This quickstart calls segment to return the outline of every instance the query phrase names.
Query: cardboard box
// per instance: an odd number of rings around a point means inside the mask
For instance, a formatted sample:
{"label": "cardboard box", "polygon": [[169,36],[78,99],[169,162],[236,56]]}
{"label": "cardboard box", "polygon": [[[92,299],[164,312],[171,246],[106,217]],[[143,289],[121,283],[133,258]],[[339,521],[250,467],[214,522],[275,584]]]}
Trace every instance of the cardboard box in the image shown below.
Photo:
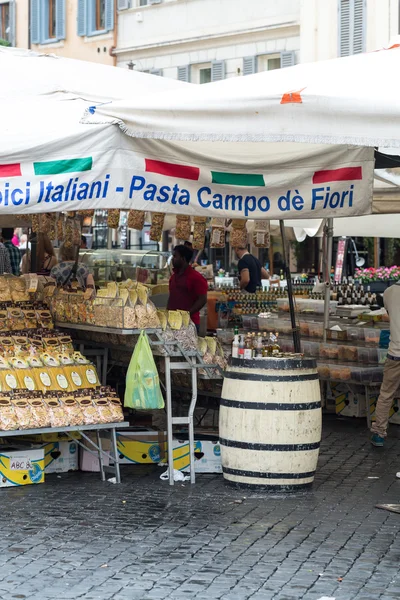
{"label": "cardboard box", "polygon": [[117,432],[117,447],[119,455],[119,460],[120,464],[157,464],[163,460],[165,456],[167,446],[166,433],[152,430],[144,431],[125,431]]}
{"label": "cardboard box", "polygon": [[[389,415],[389,423],[391,424],[400,425],[400,399],[396,398],[393,402]],[[370,395],[370,408],[371,422],[375,422],[375,415],[376,403],[378,399],[379,395],[379,390],[375,393]]]}
{"label": "cardboard box", "polygon": [[364,386],[339,382],[327,382],[327,402],[332,401],[335,405],[336,414],[348,417],[355,417],[359,418],[366,417],[366,403]]}
{"label": "cardboard box", "polygon": [[[79,462],[79,467],[81,471],[90,472],[99,472],[100,470],[99,461],[97,452],[94,447],[85,440],[84,443],[92,452],[96,452],[96,455],[95,455],[81,447],[80,451]],[[103,437],[101,437],[101,444],[102,448],[105,452],[110,453],[111,449],[111,440]],[[97,438],[96,433],[88,432],[85,434],[97,444]],[[108,457],[103,454],[102,457],[104,466],[109,466],[110,462]]]}
{"label": "cardboard box", "polygon": [[77,443],[71,440],[69,441],[51,442],[43,446],[44,454],[45,473],[49,474],[52,473],[61,473],[78,470],[79,466],[79,447]]}
{"label": "cardboard box", "polygon": [[9,487],[26,485],[43,483],[45,475],[44,464],[44,453],[43,449],[38,449],[28,448],[24,450],[5,450],[0,452],[0,487]]}
{"label": "cardboard box", "polygon": [[[196,473],[222,473],[221,455],[220,446],[218,438],[211,439],[195,440],[195,462],[194,464]],[[176,470],[189,471],[190,467],[190,459],[189,442],[186,440],[173,440],[173,447],[174,467]],[[167,457],[164,462],[167,464]]]}

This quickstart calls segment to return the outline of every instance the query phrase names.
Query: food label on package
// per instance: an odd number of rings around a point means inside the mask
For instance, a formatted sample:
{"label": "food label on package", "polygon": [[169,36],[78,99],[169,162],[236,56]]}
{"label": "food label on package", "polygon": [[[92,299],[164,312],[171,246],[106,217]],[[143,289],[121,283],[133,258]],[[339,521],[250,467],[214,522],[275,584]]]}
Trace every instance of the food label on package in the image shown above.
{"label": "food label on package", "polygon": [[59,385],[62,389],[67,389],[68,387],[68,382],[66,378],[63,374],[57,374],[56,378]]}
{"label": "food label on package", "polygon": [[5,379],[8,386],[12,389],[16,389],[17,387],[17,381],[14,375],[12,374],[6,374],[6,375]]}
{"label": "food label on package", "polygon": [[74,384],[79,387],[82,385],[82,380],[80,376],[76,371],[72,371],[71,376],[72,379]]}
{"label": "food label on package", "polygon": [[97,384],[97,377],[93,369],[87,369],[86,372],[86,376],[89,383],[93,385]]}
{"label": "food label on package", "polygon": [[40,379],[43,385],[47,387],[50,387],[51,385],[51,380],[49,375],[45,372],[41,372],[40,375]]}
{"label": "food label on package", "polygon": [[245,349],[244,352],[244,359],[251,359],[252,357],[252,350],[250,349]]}
{"label": "food label on package", "polygon": [[35,390],[35,384],[33,379],[29,376],[25,376],[24,378],[24,382],[27,389],[31,391]]}

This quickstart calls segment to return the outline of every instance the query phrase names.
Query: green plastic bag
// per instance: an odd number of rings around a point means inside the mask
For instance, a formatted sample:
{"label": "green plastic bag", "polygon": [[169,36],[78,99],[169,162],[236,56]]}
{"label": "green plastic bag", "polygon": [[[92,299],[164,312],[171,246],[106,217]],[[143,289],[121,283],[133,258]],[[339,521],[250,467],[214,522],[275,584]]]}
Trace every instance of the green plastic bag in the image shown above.
{"label": "green plastic bag", "polygon": [[126,379],[126,385],[124,402],[123,406],[141,410],[147,410],[160,409],[164,408],[164,400],[161,392],[158,373],[146,332],[142,331],[133,353],[128,369]]}

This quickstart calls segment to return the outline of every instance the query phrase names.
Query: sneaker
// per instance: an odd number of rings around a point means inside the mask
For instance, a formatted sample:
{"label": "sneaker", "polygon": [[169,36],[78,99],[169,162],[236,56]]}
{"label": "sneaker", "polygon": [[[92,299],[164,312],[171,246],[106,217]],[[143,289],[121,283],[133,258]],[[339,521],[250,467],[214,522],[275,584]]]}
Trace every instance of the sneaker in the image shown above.
{"label": "sneaker", "polygon": [[375,434],[372,435],[371,440],[370,440],[372,445],[376,447],[383,447],[384,445],[384,438],[375,433]]}

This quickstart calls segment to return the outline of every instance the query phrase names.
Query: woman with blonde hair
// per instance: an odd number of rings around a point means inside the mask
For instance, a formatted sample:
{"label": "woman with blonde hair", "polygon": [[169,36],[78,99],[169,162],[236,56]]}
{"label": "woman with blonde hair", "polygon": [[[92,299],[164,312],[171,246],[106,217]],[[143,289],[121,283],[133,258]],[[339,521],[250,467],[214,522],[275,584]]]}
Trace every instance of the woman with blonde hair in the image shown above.
{"label": "woman with blonde hair", "polygon": [[93,276],[89,271],[87,266],[79,261],[79,248],[76,246],[67,245],[63,244],[60,248],[59,256],[61,261],[51,270],[50,276],[54,278],[59,286],[66,286],[71,284],[75,278],[82,289],[94,289],[95,287]]}
{"label": "woman with blonde hair", "polygon": [[[48,276],[52,268],[57,264],[57,260],[52,243],[49,237],[46,233],[38,233],[37,235],[36,258],[37,256],[36,271],[39,274]],[[27,250],[22,259],[21,264],[21,269],[23,274],[26,274],[30,272],[31,262],[31,251]]]}

